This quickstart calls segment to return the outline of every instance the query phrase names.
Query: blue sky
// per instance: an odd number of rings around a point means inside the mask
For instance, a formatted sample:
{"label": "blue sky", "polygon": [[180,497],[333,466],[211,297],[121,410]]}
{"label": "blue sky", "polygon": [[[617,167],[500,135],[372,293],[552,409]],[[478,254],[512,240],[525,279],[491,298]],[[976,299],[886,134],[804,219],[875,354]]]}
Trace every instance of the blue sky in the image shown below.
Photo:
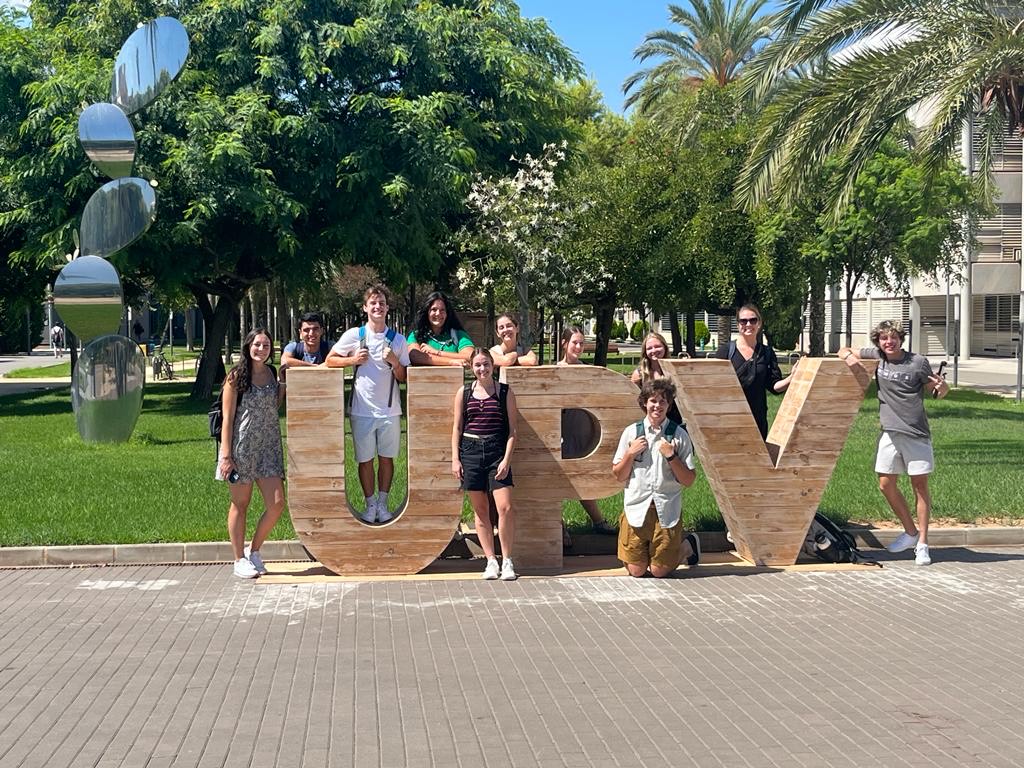
{"label": "blue sky", "polygon": [[[634,0],[627,2],[620,0],[517,0],[523,17],[544,17],[554,31],[579,58],[589,76],[596,80],[608,107],[615,111],[621,111],[623,99],[621,86],[626,77],[639,69],[640,65],[632,58],[633,52],[650,31],[669,27],[667,0]],[[675,0],[685,7],[688,2]]]}

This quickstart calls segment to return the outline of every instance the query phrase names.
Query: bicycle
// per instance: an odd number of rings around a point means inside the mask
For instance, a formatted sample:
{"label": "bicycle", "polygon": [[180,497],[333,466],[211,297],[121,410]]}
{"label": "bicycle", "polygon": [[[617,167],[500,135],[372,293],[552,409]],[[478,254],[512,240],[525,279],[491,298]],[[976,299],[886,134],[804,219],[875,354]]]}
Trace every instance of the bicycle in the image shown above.
{"label": "bicycle", "polygon": [[154,353],[152,360],[152,366],[153,376],[155,380],[163,379],[172,380],[174,377],[171,365],[164,355],[162,344]]}

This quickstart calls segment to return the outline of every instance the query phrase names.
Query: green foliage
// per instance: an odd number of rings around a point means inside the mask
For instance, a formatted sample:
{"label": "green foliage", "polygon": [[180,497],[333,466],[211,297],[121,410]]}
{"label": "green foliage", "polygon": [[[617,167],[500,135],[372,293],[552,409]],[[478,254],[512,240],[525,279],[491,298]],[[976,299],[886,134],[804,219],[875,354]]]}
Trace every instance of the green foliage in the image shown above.
{"label": "green foliage", "polygon": [[[745,88],[750,93],[766,100],[754,145],[739,187],[743,199],[752,205],[775,195],[786,205],[796,204],[803,195],[815,193],[818,176],[830,158],[837,163],[826,196],[836,215],[852,199],[854,182],[888,137],[907,135],[907,113],[923,127],[913,130],[913,141],[927,179],[932,179],[943,170],[959,142],[963,128],[973,121],[981,135],[978,163],[983,172],[991,169],[993,157],[1024,122],[1024,67],[1024,38],[1021,34],[1024,6],[1018,2],[922,0],[911,3],[891,3],[884,0],[802,0],[789,3],[787,25],[746,69]],[[984,178],[991,192],[991,178]]]}
{"label": "green foliage", "polygon": [[[211,352],[195,394],[208,396],[213,383],[208,371],[234,308],[249,285],[279,278],[289,289],[312,285],[339,264],[356,261],[372,265],[393,285],[435,276],[444,263],[440,246],[459,215],[474,172],[503,172],[511,155],[534,151],[547,141],[560,139],[565,128],[563,79],[576,75],[577,62],[543,21],[522,19],[513,3],[405,3],[345,0],[332,4],[259,0],[247,4],[197,0],[139,7],[110,0],[69,5],[57,0],[33,1],[31,35],[48,67],[33,68],[17,148],[0,161],[0,189],[8,189],[14,204],[0,212],[0,229],[22,225],[26,236],[18,258],[49,264],[69,250],[75,218],[101,181],[78,148],[75,126],[81,104],[107,99],[112,55],[140,18],[169,12],[181,19],[191,37],[191,57],[181,77],[154,104],[131,117],[140,146],[135,174],[159,180],[159,218],[145,238],[112,258],[121,273],[132,275],[170,294],[187,287],[205,315]],[[208,294],[222,298],[215,316]]]}
{"label": "green foliage", "polygon": [[623,321],[613,321],[611,332],[611,337],[617,341],[621,341],[626,339],[628,335],[628,329]]}
{"label": "green foliage", "polygon": [[709,328],[703,320],[695,320],[695,336],[694,343],[697,345],[705,345],[710,343],[711,335]]}
{"label": "green foliage", "polygon": [[640,341],[649,330],[649,322],[642,320],[637,320],[631,325],[629,333],[630,337],[635,341]]}

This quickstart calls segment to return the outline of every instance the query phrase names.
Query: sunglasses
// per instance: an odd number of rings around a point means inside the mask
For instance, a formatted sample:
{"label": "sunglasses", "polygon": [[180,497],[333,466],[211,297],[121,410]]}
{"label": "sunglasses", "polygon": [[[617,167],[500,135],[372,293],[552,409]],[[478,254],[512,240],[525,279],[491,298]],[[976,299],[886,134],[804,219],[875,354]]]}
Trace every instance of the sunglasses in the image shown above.
{"label": "sunglasses", "polygon": [[759,322],[759,318],[738,318],[738,325],[754,325]]}

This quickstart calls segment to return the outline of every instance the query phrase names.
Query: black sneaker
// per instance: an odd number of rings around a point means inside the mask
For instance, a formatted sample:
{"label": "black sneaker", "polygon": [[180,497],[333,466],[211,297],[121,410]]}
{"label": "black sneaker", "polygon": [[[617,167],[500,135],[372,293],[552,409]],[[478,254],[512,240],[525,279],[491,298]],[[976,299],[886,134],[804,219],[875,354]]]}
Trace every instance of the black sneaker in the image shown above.
{"label": "black sneaker", "polygon": [[687,533],[683,540],[690,543],[691,549],[691,554],[687,557],[685,562],[688,567],[693,567],[699,564],[701,552],[699,538],[695,533]]}

